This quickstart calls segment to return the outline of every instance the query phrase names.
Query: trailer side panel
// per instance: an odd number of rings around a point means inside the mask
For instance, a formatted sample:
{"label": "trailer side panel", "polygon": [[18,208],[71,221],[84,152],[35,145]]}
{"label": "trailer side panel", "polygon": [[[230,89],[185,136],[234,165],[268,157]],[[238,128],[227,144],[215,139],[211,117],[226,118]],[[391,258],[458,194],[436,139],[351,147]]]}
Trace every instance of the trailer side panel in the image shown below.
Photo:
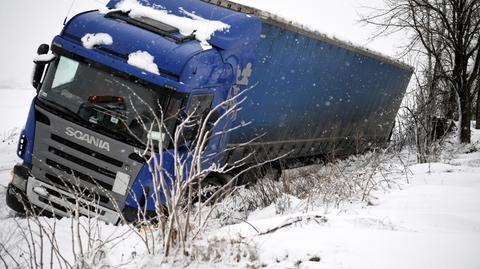
{"label": "trailer side panel", "polygon": [[342,154],[350,154],[368,147],[369,143],[381,143],[387,140],[394,124],[394,120],[410,78],[412,70],[387,60],[376,57],[329,42],[304,35],[264,21],[261,38],[256,50],[256,61],[253,65],[253,71],[249,80],[250,85],[254,85],[235,120],[237,124],[252,122],[248,126],[241,128],[229,137],[231,146],[235,146],[258,137],[256,141],[247,146],[239,147],[232,151],[229,161],[237,160],[254,151],[258,160],[267,159],[289,152],[289,157],[302,157],[327,153],[334,150]]}

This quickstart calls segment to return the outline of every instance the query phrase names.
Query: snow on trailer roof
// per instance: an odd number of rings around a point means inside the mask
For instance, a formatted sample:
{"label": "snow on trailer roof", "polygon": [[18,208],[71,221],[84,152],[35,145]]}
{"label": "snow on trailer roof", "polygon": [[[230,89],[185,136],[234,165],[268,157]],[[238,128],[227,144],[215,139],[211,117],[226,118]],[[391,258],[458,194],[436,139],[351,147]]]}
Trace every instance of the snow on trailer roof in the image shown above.
{"label": "snow on trailer roof", "polygon": [[351,42],[342,40],[313,29],[310,27],[301,23],[291,20],[289,20],[283,17],[261,9],[234,2],[227,0],[198,0],[204,2],[205,2],[238,12],[258,17],[266,23],[278,26],[324,42],[333,44],[340,47],[386,62],[407,70],[414,71],[413,67],[405,63],[390,56],[369,49]]}

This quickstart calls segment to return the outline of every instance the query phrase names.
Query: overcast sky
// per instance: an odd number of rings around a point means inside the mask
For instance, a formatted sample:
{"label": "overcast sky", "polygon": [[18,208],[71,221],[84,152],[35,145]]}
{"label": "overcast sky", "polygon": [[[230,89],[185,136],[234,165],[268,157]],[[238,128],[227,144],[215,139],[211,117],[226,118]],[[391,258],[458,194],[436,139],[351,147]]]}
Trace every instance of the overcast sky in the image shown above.
{"label": "overcast sky", "polygon": [[[53,37],[60,32],[64,19],[73,0],[1,0],[0,17],[0,88],[28,88],[30,84],[30,78],[32,66],[32,61],[36,54],[36,49],[40,43],[50,44]],[[242,0],[233,0],[237,2],[252,5],[282,16],[299,22],[329,35],[361,45],[376,51],[393,56],[402,49],[398,47],[402,42],[402,38],[398,36],[394,37],[382,38],[369,42],[369,38],[374,30],[370,27],[365,27],[358,23],[359,15],[367,11],[363,6],[380,7],[383,0]],[[104,5],[107,1],[103,0],[76,0],[70,13],[71,16],[83,10],[94,9]]]}

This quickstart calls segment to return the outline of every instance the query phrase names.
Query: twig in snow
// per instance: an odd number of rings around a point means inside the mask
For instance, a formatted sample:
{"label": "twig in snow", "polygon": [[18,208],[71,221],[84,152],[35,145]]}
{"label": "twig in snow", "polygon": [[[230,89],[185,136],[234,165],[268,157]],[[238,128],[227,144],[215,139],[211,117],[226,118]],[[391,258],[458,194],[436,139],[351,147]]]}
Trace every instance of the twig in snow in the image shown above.
{"label": "twig in snow", "polygon": [[277,231],[277,230],[285,228],[297,223],[305,221],[309,221],[313,220],[317,222],[318,224],[327,222],[327,218],[323,216],[318,215],[314,215],[312,216],[301,216],[291,219],[285,223],[279,226],[269,229],[267,231],[257,234],[260,236],[272,233]]}

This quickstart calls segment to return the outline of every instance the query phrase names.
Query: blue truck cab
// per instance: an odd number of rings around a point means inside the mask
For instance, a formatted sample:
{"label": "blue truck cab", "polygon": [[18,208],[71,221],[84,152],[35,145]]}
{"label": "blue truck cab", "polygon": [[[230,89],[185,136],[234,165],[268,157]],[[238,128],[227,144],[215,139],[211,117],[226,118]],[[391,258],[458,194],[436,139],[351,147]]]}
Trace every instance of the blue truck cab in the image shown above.
{"label": "blue truck cab", "polygon": [[[113,223],[120,221],[118,211],[122,211],[126,220],[133,221],[139,208],[154,212],[152,176],[144,159],[139,154],[150,134],[141,126],[153,122],[152,114],[164,117],[166,132],[173,134],[182,114],[197,113],[200,117],[216,106],[251,87],[240,110],[213,127],[213,133],[248,122],[249,124],[234,133],[210,137],[206,150],[211,157],[205,165],[234,163],[250,155],[256,156],[245,160],[252,163],[287,154],[288,158],[300,158],[325,154],[333,148],[345,155],[359,152],[374,144],[386,142],[393,127],[394,119],[412,72],[410,67],[366,50],[334,40],[262,11],[223,0],[156,0],[132,2],[180,18],[223,23],[229,27],[213,32],[209,39],[200,41],[195,31],[189,34],[181,33],[180,29],[154,16],[131,16],[128,10],[117,8],[125,1],[113,0],[107,4],[108,11],[88,11],[74,16],[49,46],[40,46],[33,81],[38,93],[32,102],[26,125],[20,136],[17,154],[24,162],[14,167],[14,177],[8,188],[7,203],[12,209],[21,212],[26,204],[66,217],[77,201],[72,189],[96,201],[95,205],[85,202],[80,203],[79,213],[85,215],[96,212],[101,219]],[[162,141],[163,168],[166,173],[174,174],[171,139],[167,138]],[[156,70],[132,63],[132,54],[147,54]],[[106,34],[111,40],[86,47],[84,37]],[[220,107],[218,113],[223,113],[226,107]]]}

